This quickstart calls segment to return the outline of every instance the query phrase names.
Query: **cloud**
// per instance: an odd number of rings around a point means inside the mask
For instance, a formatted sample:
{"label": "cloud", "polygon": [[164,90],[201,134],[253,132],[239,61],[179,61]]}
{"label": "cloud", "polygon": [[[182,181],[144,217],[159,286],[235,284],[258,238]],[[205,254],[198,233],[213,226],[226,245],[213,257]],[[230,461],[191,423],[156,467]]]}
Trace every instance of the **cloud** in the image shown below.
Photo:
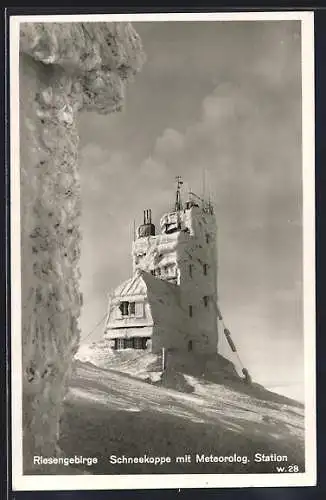
{"label": "cloud", "polygon": [[[229,213],[235,213],[254,227],[260,226],[265,222],[271,223],[275,214],[278,224],[281,220],[274,203],[284,206],[288,218],[284,218],[284,224],[290,219],[297,221],[300,216],[299,200],[301,176],[300,138],[297,133],[297,116],[294,112],[286,115],[282,109],[276,117],[270,111],[272,101],[268,107],[264,102],[272,99],[278,107],[278,95],[266,93],[262,96],[258,95],[247,85],[235,85],[231,81],[219,86],[202,101],[202,113],[198,120],[182,132],[167,128],[156,141],[153,156],[144,162],[149,172],[151,167],[159,176],[160,168],[171,173],[171,183],[174,174],[181,173],[190,184],[200,187],[203,169],[207,171],[211,193],[216,202],[222,204],[228,212],[231,204],[233,209]],[[296,103],[300,108],[300,100]]]}

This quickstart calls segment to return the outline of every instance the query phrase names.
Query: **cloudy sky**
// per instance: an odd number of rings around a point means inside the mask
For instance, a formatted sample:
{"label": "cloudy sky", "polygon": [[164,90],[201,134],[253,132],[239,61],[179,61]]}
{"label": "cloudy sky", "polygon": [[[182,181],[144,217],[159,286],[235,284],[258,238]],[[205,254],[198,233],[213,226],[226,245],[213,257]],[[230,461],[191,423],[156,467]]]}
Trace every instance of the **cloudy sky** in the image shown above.
{"label": "cloudy sky", "polygon": [[[302,313],[301,136],[301,83],[300,24],[296,21],[246,22],[189,22],[133,23],[142,39],[147,60],[142,70],[128,89],[124,112],[103,117],[89,112],[80,116],[82,194],[83,198],[83,241],[81,266],[84,303],[81,325],[84,338],[105,313],[107,294],[131,273],[131,248],[133,219],[140,223],[143,208],[151,208],[156,221],[173,204],[175,175],[182,175],[186,185],[200,193],[202,189],[202,173],[205,168],[212,199],[216,205],[218,228],[219,293],[221,309],[244,361],[256,380],[268,385],[297,386],[303,381]],[[88,341],[98,339],[104,331],[100,328]],[[222,338],[221,349],[226,353]]]}

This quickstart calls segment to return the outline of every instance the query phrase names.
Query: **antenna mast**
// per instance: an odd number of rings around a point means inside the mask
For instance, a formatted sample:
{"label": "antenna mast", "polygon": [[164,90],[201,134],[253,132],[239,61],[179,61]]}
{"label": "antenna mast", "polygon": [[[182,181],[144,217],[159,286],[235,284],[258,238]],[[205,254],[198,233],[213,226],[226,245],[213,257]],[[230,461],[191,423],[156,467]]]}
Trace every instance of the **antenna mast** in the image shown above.
{"label": "antenna mast", "polygon": [[202,197],[205,201],[206,193],[206,169],[204,168],[202,172],[202,180],[203,186],[202,185],[203,192]]}
{"label": "antenna mast", "polygon": [[[212,215],[213,207],[211,199],[211,191],[210,186],[211,186],[210,182],[209,175],[207,175],[208,185],[208,205],[209,213],[211,213]],[[208,171],[207,174],[209,173]]]}
{"label": "antenna mast", "polygon": [[182,208],[182,204],[181,199],[180,189],[183,183],[181,176],[176,176],[177,186],[176,192],[175,211],[179,212]]}

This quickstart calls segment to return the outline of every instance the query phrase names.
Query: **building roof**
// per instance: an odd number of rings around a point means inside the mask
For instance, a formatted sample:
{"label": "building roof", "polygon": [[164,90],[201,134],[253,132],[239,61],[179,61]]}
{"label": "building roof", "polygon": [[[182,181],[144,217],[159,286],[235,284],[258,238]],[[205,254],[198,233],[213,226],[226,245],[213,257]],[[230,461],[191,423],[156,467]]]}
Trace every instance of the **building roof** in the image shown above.
{"label": "building roof", "polygon": [[149,294],[159,297],[170,297],[174,301],[178,301],[179,293],[179,287],[175,284],[171,283],[167,281],[153,276],[152,274],[142,270],[137,270],[135,274],[130,278],[122,283],[115,289],[111,295],[111,298],[120,298],[132,296]]}
{"label": "building roof", "polygon": [[172,283],[162,279],[153,276],[152,274],[145,271],[140,271],[139,273],[141,277],[142,277],[148,291],[157,296],[157,297],[164,296],[167,294],[175,300],[179,293],[179,289],[178,285]]}
{"label": "building roof", "polygon": [[125,281],[116,288],[112,294],[112,297],[121,297],[135,295],[142,295],[146,293],[146,286],[139,273],[135,273],[133,277]]}

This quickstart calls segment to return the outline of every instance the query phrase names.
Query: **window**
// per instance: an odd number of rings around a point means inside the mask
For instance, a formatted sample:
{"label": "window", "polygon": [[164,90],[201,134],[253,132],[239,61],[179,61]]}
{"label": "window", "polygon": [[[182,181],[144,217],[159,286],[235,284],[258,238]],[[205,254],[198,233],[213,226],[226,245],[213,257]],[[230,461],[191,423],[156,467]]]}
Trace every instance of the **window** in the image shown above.
{"label": "window", "polygon": [[193,342],[191,339],[188,343],[188,351],[192,351],[193,347]]}
{"label": "window", "polygon": [[206,243],[209,244],[210,240],[210,235],[206,233]]}
{"label": "window", "polygon": [[121,301],[119,307],[122,316],[134,316],[135,314],[135,302]]}
{"label": "window", "polygon": [[146,339],[140,337],[136,337],[132,340],[134,340],[134,348],[137,349],[145,349],[146,341]]}
{"label": "window", "polygon": [[134,317],[135,313],[135,302],[130,302],[129,305],[129,315],[133,315]]}
{"label": "window", "polygon": [[115,349],[117,350],[124,349],[124,339],[120,338],[119,339],[115,339]]}
{"label": "window", "polygon": [[136,317],[143,317],[144,315],[144,304],[141,302],[137,302],[135,305],[135,313]]}
{"label": "window", "polygon": [[192,305],[189,305],[189,316],[192,317],[193,315],[193,309]]}
{"label": "window", "polygon": [[147,342],[149,339],[149,337],[132,337],[128,338],[118,338],[114,339],[114,350],[133,349],[144,349],[144,351],[147,347]]}
{"label": "window", "polygon": [[203,268],[204,275],[208,275],[207,274],[208,267],[206,263],[205,265],[204,263]]}
{"label": "window", "polygon": [[192,277],[192,264],[189,264],[189,275],[191,279]]}
{"label": "window", "polygon": [[208,302],[209,298],[208,296],[204,296],[203,298],[204,306],[207,307],[208,306]]}
{"label": "window", "polygon": [[134,348],[133,347],[133,339],[131,338],[127,338],[126,340],[125,338],[124,347],[126,349]]}
{"label": "window", "polygon": [[123,302],[120,302],[120,306],[119,306],[122,316],[127,316],[128,314],[128,308],[129,302],[125,301],[121,301]]}

